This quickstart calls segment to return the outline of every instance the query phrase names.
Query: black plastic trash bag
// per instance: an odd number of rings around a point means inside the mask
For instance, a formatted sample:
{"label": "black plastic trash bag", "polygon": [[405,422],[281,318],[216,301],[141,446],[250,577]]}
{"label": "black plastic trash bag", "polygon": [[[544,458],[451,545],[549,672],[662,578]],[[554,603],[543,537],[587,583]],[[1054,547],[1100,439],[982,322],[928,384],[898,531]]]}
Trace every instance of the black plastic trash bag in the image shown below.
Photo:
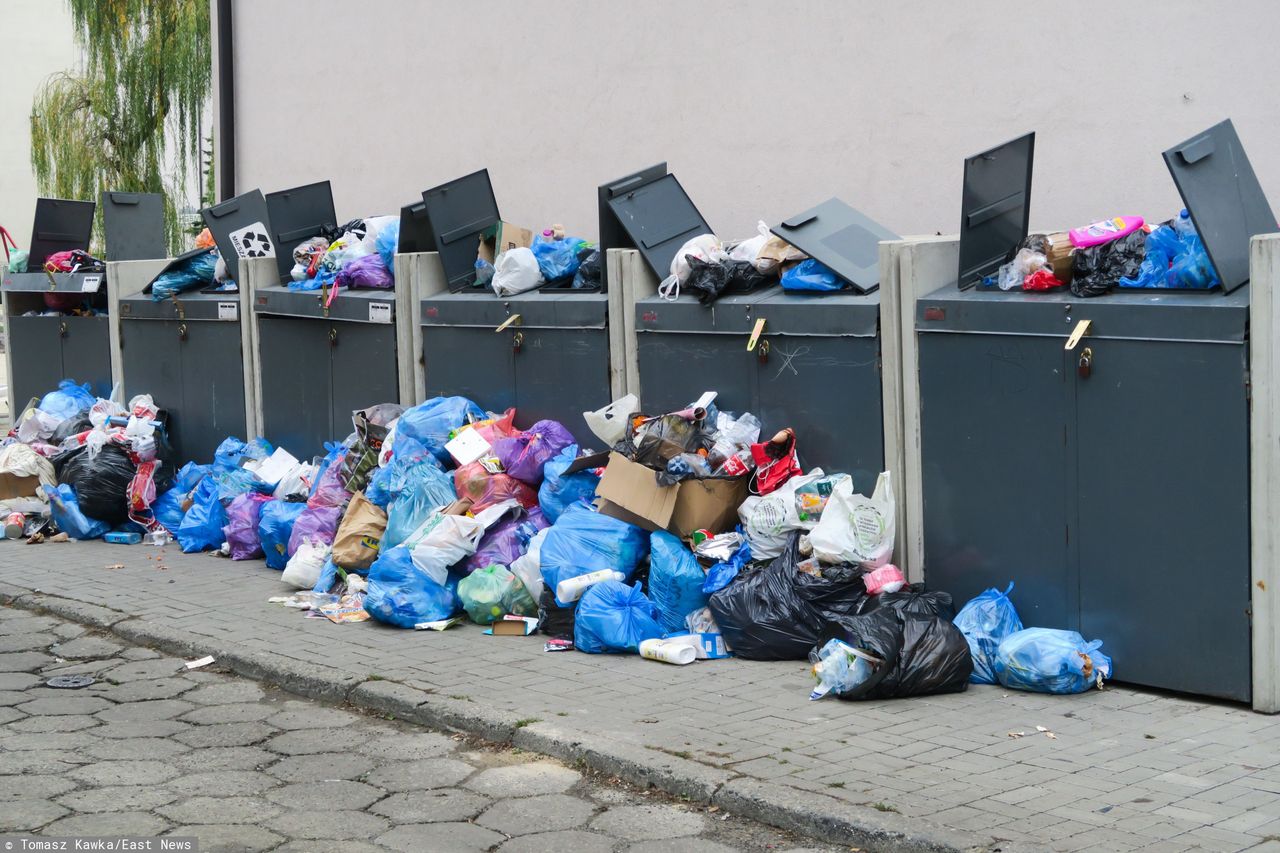
{"label": "black plastic trash bag", "polygon": [[[821,567],[822,577],[818,578],[794,569],[799,549],[792,544],[777,560],[791,560],[794,572],[793,577],[798,594],[828,619],[836,616],[856,613],[867,606],[867,602],[875,597],[868,595],[863,580],[865,569],[849,564],[825,565]],[[792,537],[798,540],[798,532]]]}
{"label": "black plastic trash bag", "polygon": [[1125,236],[1107,243],[1092,247],[1074,249],[1070,292],[1079,297],[1091,297],[1105,294],[1118,284],[1121,278],[1132,278],[1137,275],[1145,258],[1146,232],[1141,228]]}
{"label": "black plastic trash bag", "polygon": [[732,259],[724,261],[722,265],[726,271],[726,285],[723,292],[732,293],[747,293],[772,284],[778,280],[776,276],[760,272],[752,262]]}
{"label": "black plastic trash bag", "polygon": [[556,603],[554,590],[549,586],[544,586],[539,601],[539,618],[538,629],[540,633],[550,638],[573,640],[575,631],[575,614],[576,602],[569,607],[559,607]]}
{"label": "black plastic trash bag", "polygon": [[909,585],[896,592],[868,595],[855,611],[856,615],[862,615],[883,607],[893,609],[906,614],[933,616],[953,621],[956,613],[951,595],[942,591],[928,591],[923,583]]}
{"label": "black plastic trash bag", "polygon": [[63,420],[54,431],[48,442],[55,446],[61,446],[64,441],[70,437],[92,429],[93,426],[87,415],[83,414]]}
{"label": "black plastic trash bag", "polygon": [[829,626],[814,650],[834,637],[880,658],[871,676],[853,689],[836,694],[840,699],[851,700],[900,698],[962,691],[966,690],[973,667],[968,644],[963,635],[948,618],[922,613],[912,609],[928,598],[918,597],[901,601],[904,607],[880,606],[865,615],[841,617]]}
{"label": "black plastic trash bag", "polygon": [[[61,453],[52,460],[58,481],[71,485],[75,489],[81,510],[89,517],[117,525],[129,520],[129,487],[138,470],[126,450],[113,442],[107,442],[93,458],[89,457],[87,447],[82,447]],[[163,463],[157,466],[154,476],[156,493],[161,494],[171,487],[173,479],[172,467]]]}
{"label": "black plastic trash bag", "polygon": [[733,582],[710,597],[708,606],[728,645],[738,657],[751,660],[805,660],[811,648],[819,643],[825,622],[822,614],[799,594],[784,564],[785,555],[769,565],[741,572]]}
{"label": "black plastic trash bag", "polygon": [[585,247],[578,252],[579,266],[572,282],[572,287],[576,289],[589,288],[599,289],[602,284],[602,266],[604,258],[598,249],[590,247]]}
{"label": "black plastic trash bag", "polygon": [[728,269],[721,263],[704,261],[692,255],[688,255],[685,259],[690,268],[689,276],[683,284],[684,288],[697,294],[701,305],[710,305],[722,294],[728,283]]}

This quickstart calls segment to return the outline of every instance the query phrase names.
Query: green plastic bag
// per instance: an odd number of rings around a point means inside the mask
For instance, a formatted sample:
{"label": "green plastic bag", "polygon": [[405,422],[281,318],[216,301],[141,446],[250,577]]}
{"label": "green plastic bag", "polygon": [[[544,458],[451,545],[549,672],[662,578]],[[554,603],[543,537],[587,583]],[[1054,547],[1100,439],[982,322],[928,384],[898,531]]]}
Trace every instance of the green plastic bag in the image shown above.
{"label": "green plastic bag", "polygon": [[27,272],[29,253],[25,250],[14,249],[10,254],[8,260],[8,272],[13,273],[22,273]]}
{"label": "green plastic bag", "polygon": [[476,571],[459,582],[457,591],[464,609],[472,621],[482,625],[489,625],[506,615],[537,616],[537,606],[519,579],[504,566],[493,564]]}

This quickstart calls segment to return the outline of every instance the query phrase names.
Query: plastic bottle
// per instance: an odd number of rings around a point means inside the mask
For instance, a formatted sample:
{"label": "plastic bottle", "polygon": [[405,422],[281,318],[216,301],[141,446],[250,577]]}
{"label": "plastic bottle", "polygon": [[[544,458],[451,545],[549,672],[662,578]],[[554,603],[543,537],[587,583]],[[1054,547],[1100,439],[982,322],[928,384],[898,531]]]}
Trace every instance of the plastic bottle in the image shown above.
{"label": "plastic bottle", "polygon": [[135,545],[142,543],[142,535],[136,532],[112,531],[103,535],[103,541],[113,544]]}
{"label": "plastic bottle", "polygon": [[1188,210],[1184,208],[1177,217],[1172,220],[1172,226],[1180,238],[1195,237],[1199,236],[1190,217]]}
{"label": "plastic bottle", "polygon": [[567,603],[578,600],[588,587],[607,580],[625,582],[625,577],[622,573],[615,570],[602,570],[559,581],[556,587],[556,597],[558,601]]}
{"label": "plastic bottle", "polygon": [[671,642],[661,639],[649,639],[641,641],[638,649],[641,656],[648,659],[678,665],[685,665],[693,663],[696,658],[696,650],[688,644]]}
{"label": "plastic bottle", "polygon": [[1107,243],[1125,236],[1143,227],[1144,218],[1136,216],[1123,216],[1099,221],[1070,231],[1068,236],[1072,245],[1078,248],[1086,248]]}

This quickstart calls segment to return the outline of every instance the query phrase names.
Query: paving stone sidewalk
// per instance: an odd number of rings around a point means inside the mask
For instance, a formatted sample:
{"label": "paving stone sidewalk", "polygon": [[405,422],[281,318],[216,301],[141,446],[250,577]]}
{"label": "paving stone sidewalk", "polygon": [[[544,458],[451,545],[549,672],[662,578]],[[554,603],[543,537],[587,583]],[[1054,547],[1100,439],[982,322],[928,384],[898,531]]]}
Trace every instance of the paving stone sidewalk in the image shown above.
{"label": "paving stone sidewalk", "polygon": [[[187,672],[183,660],[96,635],[80,625],[12,609],[0,609],[0,650],[0,679],[0,835],[68,837],[167,836],[196,838],[203,853],[258,851],[496,851],[500,853],[671,853],[839,852],[839,847],[819,845],[700,804],[684,803],[587,774],[520,750],[495,748],[295,697],[246,679],[217,672],[217,665]],[[92,677],[95,683],[76,690],[46,688],[50,677],[73,674]]]}
{"label": "paving stone sidewalk", "polygon": [[[1280,724],[1241,707],[1120,686],[1069,698],[974,687],[962,694],[885,702],[809,702],[810,677],[804,663],[702,662],[682,668],[626,657],[543,652],[540,638],[493,638],[471,625],[442,633],[400,631],[372,623],[338,626],[266,602],[284,591],[277,574],[258,562],[235,563],[205,555],[182,556],[174,547],[0,543],[0,597],[33,590],[118,611],[84,610],[83,618],[109,623],[124,636],[145,635],[239,657],[242,671],[274,675],[298,670],[300,689],[402,711],[400,715],[493,736],[530,748],[619,768],[622,774],[774,823],[882,849],[1253,850],[1280,853]],[[32,593],[17,603],[37,607],[42,597]]]}

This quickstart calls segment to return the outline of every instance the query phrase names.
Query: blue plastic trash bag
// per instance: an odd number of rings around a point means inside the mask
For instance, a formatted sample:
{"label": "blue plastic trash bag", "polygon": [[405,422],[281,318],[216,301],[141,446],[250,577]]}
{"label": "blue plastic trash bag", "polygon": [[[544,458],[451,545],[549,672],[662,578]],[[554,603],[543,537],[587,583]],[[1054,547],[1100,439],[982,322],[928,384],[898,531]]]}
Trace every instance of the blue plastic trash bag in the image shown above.
{"label": "blue plastic trash bag", "polygon": [[[709,596],[730,584],[751,560],[750,542],[744,537],[743,542],[728,560],[715,564],[708,570],[701,590]],[[737,529],[742,532],[741,526]]]}
{"label": "blue plastic trash bag", "polygon": [[573,276],[579,268],[578,252],[585,242],[579,238],[567,237],[558,240],[539,235],[534,238],[531,248],[543,277],[548,282]]}
{"label": "blue plastic trash bag", "polygon": [[398,242],[400,223],[397,219],[384,226],[375,239],[375,247],[378,254],[387,268],[394,275],[394,259],[398,249]]}
{"label": "blue plastic trash bag", "polygon": [[577,458],[579,451],[578,445],[571,443],[546,463],[543,469],[544,479],[538,491],[539,504],[546,519],[553,524],[571,506],[578,504],[586,505],[594,501],[599,480],[596,474],[588,470],[581,471],[571,474],[564,473]]}
{"label": "blue plastic trash bag", "polygon": [[65,379],[60,382],[57,390],[48,393],[41,399],[38,408],[42,411],[65,420],[75,417],[80,411],[90,408],[96,401],[88,383],[78,386],[71,379]]}
{"label": "blue plastic trash bag", "polygon": [[780,282],[783,289],[791,291],[834,291],[843,289],[843,284],[834,272],[816,260],[806,259],[792,267],[782,274]]}
{"label": "blue plastic trash bag", "polygon": [[445,465],[452,465],[452,458],[443,446],[449,441],[451,432],[470,422],[486,419],[486,413],[470,400],[457,396],[434,398],[407,410],[400,416],[396,426],[396,443],[403,436],[407,436],[421,443]]}
{"label": "blue plastic trash bag", "polygon": [[190,493],[209,472],[209,466],[202,465],[192,462],[188,462],[177,472],[172,488],[180,490],[184,493]]}
{"label": "blue plastic trash bag", "polygon": [[419,623],[448,619],[461,609],[456,593],[456,580],[451,578],[445,586],[438,584],[426,573],[415,566],[408,548],[400,546],[383,551],[372,565],[368,574],[368,587],[364,604],[365,609],[374,619],[403,628],[412,628]]}
{"label": "blue plastic trash bag", "polygon": [[[637,526],[597,512],[586,506],[574,505],[550,528],[543,543],[540,555],[540,569],[546,586],[554,591],[561,581],[601,570],[617,570],[629,581],[640,561],[647,555],[649,548],[649,534]],[[570,606],[570,602],[556,601],[560,607]]]}
{"label": "blue plastic trash bag", "polygon": [[313,593],[320,594],[328,594],[333,587],[338,577],[338,569],[332,558],[328,558],[322,568],[320,576],[312,590]]}
{"label": "blue plastic trash bag", "polygon": [[652,534],[650,540],[651,552],[648,591],[657,610],[664,630],[670,632],[685,630],[685,616],[706,606],[708,598],[703,589],[705,574],[693,553],[675,536],[665,531],[657,531]]}
{"label": "blue plastic trash bag", "polygon": [[270,500],[262,506],[259,524],[259,535],[267,566],[280,571],[286,567],[289,557],[288,545],[294,523],[308,505],[301,502],[288,502],[277,500]]}
{"label": "blue plastic trash bag", "polygon": [[107,522],[89,519],[81,512],[75,492],[70,485],[60,484],[56,489],[47,485],[43,487],[49,499],[52,517],[59,529],[74,540],[86,540],[99,538],[112,529]]}
{"label": "blue plastic trash bag", "polygon": [[574,624],[574,646],[579,651],[592,654],[637,652],[642,640],[662,638],[664,632],[653,604],[643,593],[639,581],[630,587],[617,581],[604,581],[590,587],[583,595],[576,610]]}
{"label": "blue plastic trash bag", "polygon": [[225,540],[223,529],[227,524],[228,520],[225,509],[218,496],[218,483],[212,478],[205,478],[197,487],[192,497],[192,504],[174,534],[184,553],[192,553],[219,548]]}
{"label": "blue plastic trash bag", "polygon": [[1088,643],[1075,631],[1041,628],[1029,628],[1010,634],[999,644],[993,667],[999,683],[1008,688],[1044,693],[1067,694],[1084,692],[1112,676],[1112,660],[1098,649],[1104,644],[1099,639]]}
{"label": "blue plastic trash bag", "polygon": [[155,301],[162,301],[183,292],[214,284],[217,263],[219,256],[216,251],[210,250],[176,262],[174,267],[159,274],[150,284],[151,298]]}
{"label": "blue plastic trash bag", "polygon": [[393,548],[407,540],[436,509],[446,506],[456,500],[452,477],[439,469],[426,465],[420,465],[410,472],[401,491],[387,506],[388,521],[381,548]]}
{"label": "blue plastic trash bag", "polygon": [[1169,268],[1172,261],[1182,250],[1182,243],[1176,231],[1167,224],[1156,227],[1145,239],[1143,262],[1134,278],[1125,277],[1120,279],[1118,283],[1121,288],[1169,288]]}
{"label": "blue plastic trash bag", "polygon": [[151,508],[154,520],[172,534],[176,532],[185,514],[182,505],[189,491],[176,487],[170,489],[162,494],[152,503]]}
{"label": "blue plastic trash bag", "polygon": [[256,492],[269,495],[272,491],[271,486],[260,480],[253,472],[246,468],[233,468],[211,472],[208,479],[213,480],[217,485],[217,492],[219,500],[226,504],[230,502],[235,498],[250,492]]}
{"label": "blue plastic trash bag", "polygon": [[415,485],[421,476],[417,468],[424,466],[442,470],[439,460],[418,441],[408,437],[396,436],[390,463],[374,471],[365,490],[365,497],[376,506],[386,509],[390,502]]}
{"label": "blue plastic trash bag", "polygon": [[969,680],[976,684],[997,684],[994,666],[998,647],[1004,638],[1023,629],[1023,625],[1009,596],[1014,587],[1012,581],[1004,592],[991,587],[965,604],[953,621],[967,640],[973,660],[973,671]]}

